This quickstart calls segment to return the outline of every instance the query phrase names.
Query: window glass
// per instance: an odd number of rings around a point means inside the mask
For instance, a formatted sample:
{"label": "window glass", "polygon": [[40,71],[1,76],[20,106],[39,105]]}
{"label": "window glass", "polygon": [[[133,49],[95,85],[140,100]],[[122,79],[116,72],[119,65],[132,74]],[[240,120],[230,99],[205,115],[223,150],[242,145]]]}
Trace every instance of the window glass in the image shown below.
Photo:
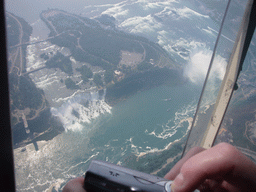
{"label": "window glass", "polygon": [[255,119],[255,60],[255,54],[256,46],[255,48],[256,39],[255,32],[254,34],[247,55],[244,62],[242,71],[241,71],[237,82],[238,88],[233,94],[231,101],[226,113],[225,117],[223,121],[217,138],[216,143],[223,142],[227,142],[232,144],[239,148],[243,152],[250,157],[256,162],[256,158],[255,154],[256,148],[256,136],[255,132],[256,128]]}
{"label": "window glass", "polygon": [[[180,158],[195,111],[225,9],[228,1],[185,0],[133,0],[129,1],[117,0],[91,0],[87,1],[77,0],[37,0],[29,1],[5,0],[6,18],[11,117],[14,152],[16,185],[17,191],[60,191],[69,179],[83,175],[92,159],[100,159],[163,177]],[[237,0],[232,3],[232,15],[228,19],[222,35],[220,47],[226,51],[218,51],[216,58],[220,64],[216,71],[216,76],[221,77],[244,10],[245,3]],[[246,67],[248,73],[246,82],[242,79],[238,82],[247,86],[247,92],[240,93],[249,96],[244,98],[253,98],[253,71],[254,51],[250,48],[250,58],[246,60],[251,66]],[[253,129],[248,128],[248,137],[252,139]],[[237,101],[242,100],[237,96]]]}
{"label": "window glass", "polygon": [[[225,111],[225,103],[229,101],[223,101],[223,97],[227,97],[227,90],[221,87],[230,88],[222,85],[225,81],[225,77],[226,69],[230,67],[232,59],[232,54],[235,47],[236,49],[236,41],[239,30],[241,26],[245,10],[245,5],[248,3],[245,0],[243,6],[239,6],[239,3],[235,1],[229,1],[226,9],[225,14],[222,19],[222,27],[215,45],[214,52],[212,56],[211,63],[206,79],[195,116],[194,120],[192,124],[192,128],[189,134],[189,138],[186,144],[185,153],[190,149],[195,146],[201,146],[207,148],[211,147],[215,138],[217,131]],[[222,90],[225,96],[220,96],[220,92],[222,92]],[[221,109],[219,112],[219,107]]]}

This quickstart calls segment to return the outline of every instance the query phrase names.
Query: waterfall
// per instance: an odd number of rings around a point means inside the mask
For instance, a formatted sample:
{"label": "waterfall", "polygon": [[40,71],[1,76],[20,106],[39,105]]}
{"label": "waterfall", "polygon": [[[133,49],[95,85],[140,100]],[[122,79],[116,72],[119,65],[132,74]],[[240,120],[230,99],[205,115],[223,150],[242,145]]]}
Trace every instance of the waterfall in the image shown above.
{"label": "waterfall", "polygon": [[74,131],[81,131],[86,123],[90,124],[92,120],[97,118],[98,117],[102,114],[109,113],[111,113],[111,106],[108,105],[105,101],[106,89],[105,89],[101,91],[94,91],[75,94],[74,96],[70,97],[59,107],[58,108],[52,107],[51,110],[52,115],[56,116],[59,118],[63,125],[63,126],[67,132],[69,130]]}

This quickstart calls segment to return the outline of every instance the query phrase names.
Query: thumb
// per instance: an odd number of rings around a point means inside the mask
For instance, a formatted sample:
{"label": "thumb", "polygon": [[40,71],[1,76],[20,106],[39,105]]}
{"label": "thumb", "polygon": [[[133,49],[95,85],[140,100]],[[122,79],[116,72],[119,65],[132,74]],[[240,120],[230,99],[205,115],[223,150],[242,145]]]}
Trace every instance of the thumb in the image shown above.
{"label": "thumb", "polygon": [[231,144],[221,143],[209,149],[197,154],[186,161],[182,166],[179,174],[174,180],[172,186],[172,192],[185,192],[192,191],[197,188],[207,180],[217,180],[222,182],[224,181],[230,185],[234,186],[241,191],[251,191],[247,189],[250,189],[256,187],[256,166],[253,162],[234,147]]}

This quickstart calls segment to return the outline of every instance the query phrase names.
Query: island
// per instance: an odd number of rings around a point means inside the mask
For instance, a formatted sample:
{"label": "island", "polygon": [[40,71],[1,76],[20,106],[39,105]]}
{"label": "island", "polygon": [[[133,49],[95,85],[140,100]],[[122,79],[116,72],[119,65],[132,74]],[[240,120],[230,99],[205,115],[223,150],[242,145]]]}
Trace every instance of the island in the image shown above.
{"label": "island", "polygon": [[[93,19],[86,18],[57,9],[49,9],[42,12],[40,16],[50,30],[49,41],[53,44],[70,49],[71,54],[68,56],[86,64],[80,68],[73,69],[80,72],[83,84],[87,84],[87,87],[97,86],[99,90],[107,87],[106,102],[112,106],[119,101],[136,92],[151,88],[167,82],[171,82],[175,84],[182,82],[181,70],[164,49],[156,43],[150,41],[143,37],[126,33],[116,28],[114,17],[107,15],[101,15],[100,17]],[[64,70],[68,68],[67,62],[63,62],[64,56],[59,53],[52,58],[46,55],[41,57],[47,59],[46,67],[57,67],[72,76],[72,69]],[[69,79],[64,80],[67,88],[76,89],[81,88],[72,84],[72,77],[67,78]],[[92,73],[91,68],[98,67],[100,72]],[[60,58],[58,62],[54,64],[51,63],[58,60]],[[62,62],[62,67],[58,66]]]}

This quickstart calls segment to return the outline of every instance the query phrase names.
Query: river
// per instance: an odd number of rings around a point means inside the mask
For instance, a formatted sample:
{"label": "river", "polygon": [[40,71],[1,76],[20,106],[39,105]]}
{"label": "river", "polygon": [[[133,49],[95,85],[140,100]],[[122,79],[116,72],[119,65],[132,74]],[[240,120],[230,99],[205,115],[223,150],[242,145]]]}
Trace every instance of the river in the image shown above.
{"label": "river", "polygon": [[[133,154],[140,156],[146,153],[150,153],[160,151],[166,149],[171,143],[180,139],[184,136],[195,110],[199,90],[189,83],[178,87],[174,87],[165,85],[141,92],[136,94],[124,101],[119,103],[112,108],[110,113],[103,114],[89,123],[84,123],[83,129],[77,129],[67,130],[50,141],[42,141],[38,142],[38,151],[35,150],[33,144],[28,145],[24,148],[15,149],[15,167],[17,187],[18,191],[46,191],[49,187],[53,187],[58,191],[68,179],[83,175],[88,167],[90,160],[95,158],[121,164],[128,157]],[[70,103],[70,106],[77,101],[73,100],[74,103]]]}

